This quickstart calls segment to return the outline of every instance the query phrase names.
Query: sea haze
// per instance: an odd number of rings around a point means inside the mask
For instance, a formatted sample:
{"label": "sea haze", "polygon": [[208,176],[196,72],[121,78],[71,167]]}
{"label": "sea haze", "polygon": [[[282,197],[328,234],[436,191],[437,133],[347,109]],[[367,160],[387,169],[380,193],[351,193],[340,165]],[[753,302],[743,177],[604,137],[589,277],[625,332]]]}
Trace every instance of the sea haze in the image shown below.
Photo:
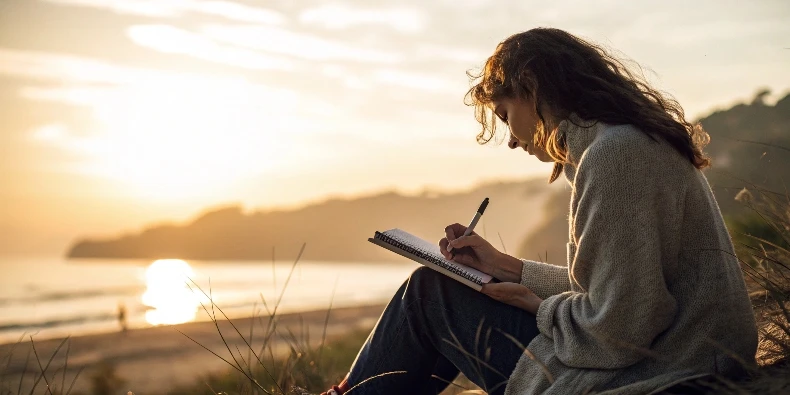
{"label": "sea haze", "polygon": [[385,303],[399,286],[418,265],[393,256],[393,262],[337,262],[301,261],[294,266],[294,261],[257,262],[243,261],[159,261],[153,269],[154,260],[67,260],[56,257],[31,258],[0,257],[0,269],[4,275],[0,279],[0,343],[14,342],[32,335],[37,339],[115,331],[120,330],[119,306],[124,306],[129,328],[149,327],[159,322],[179,322],[204,321],[210,319],[199,304],[210,308],[209,298],[197,289],[198,285],[226,313],[233,318],[255,314],[267,315],[282,295],[278,313],[305,311],[335,307]]}

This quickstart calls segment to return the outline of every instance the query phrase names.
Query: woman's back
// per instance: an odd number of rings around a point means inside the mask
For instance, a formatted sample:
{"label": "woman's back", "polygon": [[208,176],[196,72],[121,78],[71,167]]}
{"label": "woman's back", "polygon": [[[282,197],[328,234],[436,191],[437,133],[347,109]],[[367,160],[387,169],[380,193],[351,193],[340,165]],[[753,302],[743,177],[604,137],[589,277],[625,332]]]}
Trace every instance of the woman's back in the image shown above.
{"label": "woman's back", "polygon": [[[437,393],[447,385],[433,386],[430,376],[449,382],[459,370],[490,394],[513,394],[564,394],[591,393],[643,394],[660,391],[682,380],[713,374],[733,375],[754,364],[757,336],[753,313],[739,265],[715,199],[701,170],[711,163],[703,151],[709,137],[701,127],[686,120],[681,105],[654,88],[600,46],[555,28],[537,28],[513,35],[501,42],[486,62],[466,96],[482,128],[476,139],[482,144],[496,140],[497,125],[506,126],[509,149],[520,149],[555,167],[548,181],[554,182],[563,172],[573,187],[569,219],[568,267],[519,259],[502,252],[461,224],[448,225],[438,247],[445,258],[473,267],[502,281],[485,284],[477,294],[428,270],[416,271],[397,291],[359,355],[345,384],[354,385],[387,372],[401,371],[407,377],[371,386],[370,393]],[[483,348],[484,370],[464,350],[476,356]]]}
{"label": "woman's back", "polygon": [[634,127],[581,121],[581,128],[566,120],[561,126],[566,137],[571,164],[564,170],[573,187],[571,202],[569,255],[568,260],[571,292],[547,298],[537,314],[541,334],[528,347],[553,375],[554,385],[550,384],[539,363],[523,358],[512,377],[508,393],[541,392],[569,393],[574,391],[618,389],[618,393],[644,393],[659,389],[690,376],[714,373],[729,374],[753,363],[757,337],[752,313],[741,272],[719,210],[705,176],[672,147],[659,139],[654,140]]}

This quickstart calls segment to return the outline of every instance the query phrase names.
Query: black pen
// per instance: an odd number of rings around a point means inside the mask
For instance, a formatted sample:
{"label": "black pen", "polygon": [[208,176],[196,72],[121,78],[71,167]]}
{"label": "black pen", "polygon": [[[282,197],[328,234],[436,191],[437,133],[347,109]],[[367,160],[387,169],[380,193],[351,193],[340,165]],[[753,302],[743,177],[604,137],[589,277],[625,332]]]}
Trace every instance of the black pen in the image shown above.
{"label": "black pen", "polygon": [[[476,225],[483,214],[489,202],[489,198],[486,197],[479,207],[472,220],[463,235],[463,236],[467,236],[471,235]],[[452,246],[448,245],[448,252],[452,251]]]}

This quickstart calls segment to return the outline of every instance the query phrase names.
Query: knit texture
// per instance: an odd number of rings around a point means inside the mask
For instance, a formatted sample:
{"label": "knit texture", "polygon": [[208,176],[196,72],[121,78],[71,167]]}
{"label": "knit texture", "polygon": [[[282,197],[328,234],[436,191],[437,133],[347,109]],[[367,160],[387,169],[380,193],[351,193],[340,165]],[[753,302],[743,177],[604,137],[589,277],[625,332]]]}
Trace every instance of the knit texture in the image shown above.
{"label": "knit texture", "polygon": [[523,259],[522,258],[523,265],[522,269],[521,284],[533,291],[536,295],[542,299],[570,290],[570,283],[567,267],[555,265]]}
{"label": "knit texture", "polygon": [[565,166],[565,176],[572,187],[567,268],[524,260],[521,282],[544,299],[536,316],[540,333],[528,346],[508,381],[506,394],[572,394],[588,392],[643,394],[658,391],[682,380],[706,374],[731,374],[753,365],[757,342],[756,328],[743,277],[717,203],[703,174],[663,140],[656,141],[632,126],[587,122],[574,117],[559,124],[566,137],[570,163]]}

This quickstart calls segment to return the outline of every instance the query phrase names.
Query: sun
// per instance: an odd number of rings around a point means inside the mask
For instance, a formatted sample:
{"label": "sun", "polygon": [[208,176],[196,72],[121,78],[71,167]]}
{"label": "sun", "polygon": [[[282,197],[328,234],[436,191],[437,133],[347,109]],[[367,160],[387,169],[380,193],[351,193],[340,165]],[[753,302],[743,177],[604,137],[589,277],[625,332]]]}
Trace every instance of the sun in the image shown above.
{"label": "sun", "polygon": [[194,320],[201,302],[201,298],[190,286],[190,279],[194,277],[194,272],[186,261],[175,259],[163,259],[153,262],[147,269],[145,275],[146,289],[142,296],[142,303],[150,308],[145,315],[146,321],[153,325],[169,325],[189,322]]}

